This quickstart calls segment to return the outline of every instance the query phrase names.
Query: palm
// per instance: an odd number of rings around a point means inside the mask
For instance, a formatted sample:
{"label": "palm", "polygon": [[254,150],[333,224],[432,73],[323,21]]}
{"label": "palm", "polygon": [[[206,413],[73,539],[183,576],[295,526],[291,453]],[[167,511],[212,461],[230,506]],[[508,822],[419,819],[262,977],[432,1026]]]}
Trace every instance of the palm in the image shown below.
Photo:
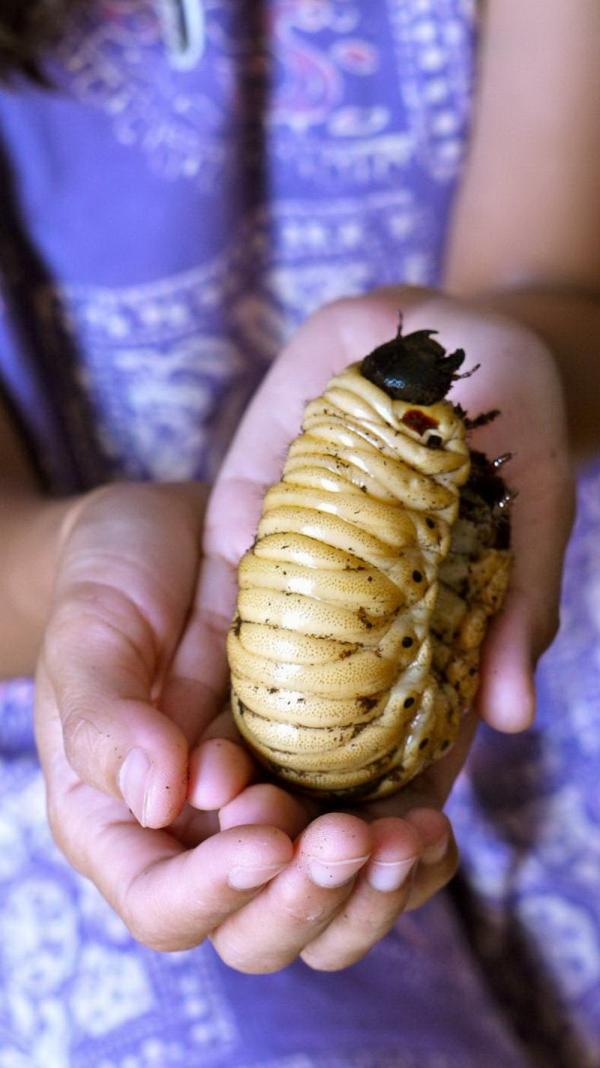
{"label": "palm", "polygon": [[[300,954],[315,967],[341,967],[360,957],[382,936],[405,906],[422,902],[449,879],[457,863],[450,823],[440,810],[468,749],[473,717],[466,719],[461,740],[447,759],[424,773],[396,797],[349,813],[326,812],[260,780],[223,710],[227,685],[225,634],[234,608],[236,565],[253,538],[264,488],[277,478],[286,446],[299,428],[305,401],[320,392],[330,375],[390,336],[401,303],[410,329],[439,325],[446,347],[465,347],[469,361],[482,363],[481,371],[458,384],[452,396],[472,413],[500,406],[503,417],[477,432],[477,444],[492,454],[514,452],[509,478],[519,494],[514,510],[515,567],[512,589],[486,643],[479,710],[491,722],[506,729],[525,727],[532,713],[532,658],[547,642],[555,611],[560,560],[569,524],[569,486],[562,454],[562,415],[552,368],[537,344],[526,335],[426,293],[384,291],[319,312],[293,339],[255,399],[224,465],[204,518],[203,492],[199,486],[111,487],[83,500],[64,538],[53,609],[38,670],[37,733],[55,836],[71,862],[93,879],[140,939],[160,948],[181,949],[211,935],[224,959],[243,970],[274,970]],[[134,752],[134,777],[123,777],[124,758]],[[522,389],[522,367],[527,359],[528,389]],[[147,758],[149,779],[139,780]]]}
{"label": "palm", "polygon": [[[217,483],[207,513],[205,548],[208,556],[218,553],[233,570],[254,536],[265,488],[278,478],[288,443],[299,430],[305,401],[321,392],[329,377],[394,333],[399,301],[407,308],[407,329],[439,326],[440,338],[449,351],[462,346],[466,351],[466,370],[480,364],[478,371],[454,385],[450,398],[473,416],[499,408],[502,415],[472,432],[472,445],[493,457],[511,453],[505,477],[517,496],[512,511],[513,578],[503,614],[495,623],[487,645],[479,706],[483,716],[501,729],[520,729],[529,723],[533,712],[530,662],[524,663],[524,653],[538,656],[551,638],[555,623],[562,555],[572,519],[572,491],[560,388],[554,367],[542,347],[527,333],[500,319],[491,319],[454,302],[418,291],[385,290],[323,310],[300,330],[274,368],[247,414]],[[491,664],[495,677],[502,676],[504,685],[494,683]],[[238,521],[232,525],[227,518],[235,512]],[[233,609],[232,592],[227,607]]]}
{"label": "palm", "polygon": [[[217,549],[233,572],[242,553],[252,542],[265,488],[279,477],[282,459],[291,438],[299,431],[305,400],[320,393],[331,376],[393,334],[400,301],[413,329],[438,326],[446,349],[466,348],[466,371],[480,363],[478,371],[455,384],[450,397],[472,416],[498,408],[502,415],[472,432],[472,444],[492,457],[512,453],[506,476],[516,495],[512,517],[513,577],[503,612],[492,624],[484,652],[477,711],[499,729],[521,729],[529,724],[534,712],[532,664],[552,636],[559,590],[561,557],[572,519],[570,476],[565,457],[565,431],[559,386],[553,366],[539,344],[526,332],[434,296],[428,309],[428,294],[382,290],[372,296],[326,308],[300,330],[272,371],[250,409],[225,464],[209,505],[204,546],[209,558]],[[475,716],[469,716],[452,753],[438,765],[430,767],[395,798],[354,809],[369,819],[393,815],[409,816],[415,808],[442,808],[466,756],[475,726]],[[243,796],[234,801],[235,818],[243,818]],[[410,302],[424,300],[423,307],[411,311]],[[240,521],[231,525],[227,519],[234,510]],[[228,615],[233,609],[233,592],[229,592]],[[548,537],[532,536],[537,531],[548,532]]]}

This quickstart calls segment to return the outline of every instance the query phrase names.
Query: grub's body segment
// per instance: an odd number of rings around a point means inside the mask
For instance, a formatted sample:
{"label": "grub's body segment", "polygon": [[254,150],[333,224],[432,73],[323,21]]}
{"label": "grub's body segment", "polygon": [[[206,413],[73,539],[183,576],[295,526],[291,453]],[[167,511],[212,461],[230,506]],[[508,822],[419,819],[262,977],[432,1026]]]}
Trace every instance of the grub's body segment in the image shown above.
{"label": "grub's body segment", "polygon": [[[238,608],[228,641],[233,709],[238,729],[256,754],[278,776],[304,790],[329,797],[380,797],[397,789],[448,748],[476,688],[478,655],[487,619],[500,602],[508,574],[509,554],[494,547],[493,536],[478,537],[482,524],[473,514],[459,518],[461,488],[468,483],[471,465],[461,413],[445,400],[423,406],[390,396],[363,375],[357,363],[333,379],[322,396],[307,405],[302,433],[291,445],[280,481],[267,492],[255,543],[240,563]],[[456,550],[448,557],[454,527]]]}

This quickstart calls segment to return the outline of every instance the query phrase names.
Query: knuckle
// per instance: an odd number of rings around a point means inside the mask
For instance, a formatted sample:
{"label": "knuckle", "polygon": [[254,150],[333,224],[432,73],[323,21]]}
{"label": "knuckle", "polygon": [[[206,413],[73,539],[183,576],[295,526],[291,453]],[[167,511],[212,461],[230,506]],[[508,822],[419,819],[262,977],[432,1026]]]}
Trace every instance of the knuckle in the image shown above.
{"label": "knuckle", "polygon": [[123,917],[127,928],[134,940],[147,948],[156,952],[165,952],[177,949],[181,947],[172,944],[161,935],[154,928],[138,918],[131,917],[127,918]]}
{"label": "knuckle", "polygon": [[347,947],[341,947],[339,952],[334,953],[322,950],[317,946],[310,945],[299,955],[304,963],[314,971],[327,972],[334,972],[342,970],[357,962],[368,952],[369,946],[361,950],[352,950]]}
{"label": "knuckle", "polygon": [[92,719],[93,711],[80,708],[68,708],[64,710],[63,727],[63,738],[67,760],[74,770],[80,772],[90,766],[97,765],[103,736],[101,732]]}
{"label": "knuckle", "polygon": [[[398,917],[402,909],[402,904],[384,906],[381,912],[366,909],[361,911],[358,921],[358,930],[360,934],[360,942],[365,947],[365,951],[377,942]],[[407,893],[406,888],[402,886],[402,900],[406,899]],[[399,894],[395,892],[389,896],[396,898]]]}
{"label": "knuckle", "polygon": [[285,918],[286,926],[296,930],[308,927],[319,930],[328,922],[332,915],[332,906],[330,902],[324,902],[314,901],[310,899],[303,902],[284,899],[278,902],[278,907]]}
{"label": "knuckle", "polygon": [[148,948],[159,951],[165,948],[165,933],[164,928],[156,923],[153,909],[149,905],[147,901],[144,905],[144,894],[140,892],[140,875],[138,874],[129,885],[120,887],[115,904],[116,911],[120,916],[132,937],[138,942]]}
{"label": "knuckle", "polygon": [[55,668],[59,679],[67,677],[64,667],[68,659],[75,663],[78,655],[85,653],[87,657],[91,648],[97,649],[99,660],[103,653],[125,648],[139,658],[145,666],[149,655],[155,653],[152,625],[138,604],[122,589],[103,581],[88,579],[79,579],[70,583],[67,591],[57,600],[46,632],[45,647],[46,658],[51,670]]}
{"label": "knuckle", "polygon": [[180,935],[166,929],[162,922],[158,923],[150,916],[143,914],[124,898],[118,911],[130,934],[140,944],[156,952],[172,952],[191,948],[195,943],[193,939],[182,939]]}
{"label": "knuckle", "polygon": [[255,947],[245,949],[235,941],[231,941],[215,932],[210,939],[221,960],[229,967],[238,972],[249,975],[270,974],[277,972],[290,963],[293,957],[284,958],[280,953],[271,953],[262,946],[258,952]]}
{"label": "knuckle", "polygon": [[184,918],[178,908],[169,909],[161,897],[161,889],[148,880],[151,868],[138,873],[129,883],[124,883],[113,889],[112,897],[115,910],[121,918],[133,938],[139,943],[147,948],[160,953],[185,951],[197,946],[206,939],[206,926],[195,922],[193,915],[189,914]]}

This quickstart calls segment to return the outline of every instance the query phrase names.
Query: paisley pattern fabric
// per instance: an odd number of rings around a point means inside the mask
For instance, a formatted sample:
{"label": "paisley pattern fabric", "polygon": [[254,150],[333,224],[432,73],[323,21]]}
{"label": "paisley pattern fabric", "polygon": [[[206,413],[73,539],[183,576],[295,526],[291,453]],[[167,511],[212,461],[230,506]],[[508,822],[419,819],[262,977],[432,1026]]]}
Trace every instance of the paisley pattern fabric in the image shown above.
{"label": "paisley pattern fabric", "polygon": [[[12,261],[28,257],[27,277],[13,280],[11,298],[22,309],[36,303],[36,322],[26,330],[39,386],[35,405],[30,374],[25,382],[22,355],[16,368],[4,367],[11,388],[28,415],[53,481],[85,486],[119,473],[138,478],[211,477],[246,400],[290,329],[325,301],[399,279],[427,283],[436,279],[446,218],[463,151],[469,100],[472,32],[468,0],[363,3],[358,0],[299,0],[237,4],[227,0],[204,0],[204,52],[190,73],[174,69],[162,43],[161,24],[151,0],[96,0],[83,6],[48,66],[59,91],[52,95],[29,89],[1,96],[2,135],[19,201],[13,205]],[[24,215],[28,229],[18,242],[13,230]]]}
{"label": "paisley pattern fabric", "polygon": [[[80,6],[47,62],[54,93],[21,84],[0,92],[0,267],[0,379],[51,487],[57,490],[87,488],[110,478],[212,478],[244,404],[288,333],[319,304],[387,282],[436,283],[447,220],[467,134],[473,66],[474,21],[471,0],[186,0],[196,13],[193,63],[185,66],[165,44],[168,3],[145,0],[96,0]],[[298,963],[275,976],[249,977],[230,971],[207,945],[186,953],[160,955],[138,946],[92,886],[69,869],[50,839],[31,725],[32,682],[22,679],[0,685],[0,1068],[450,1068],[600,1065],[600,918],[598,907],[600,808],[594,775],[600,744],[598,687],[599,469],[582,479],[580,519],[566,573],[564,630],[540,669],[541,709],[537,727],[521,739],[483,736],[451,802],[464,857],[462,892],[443,895],[403,921],[364,961],[342,973],[319,974]]]}

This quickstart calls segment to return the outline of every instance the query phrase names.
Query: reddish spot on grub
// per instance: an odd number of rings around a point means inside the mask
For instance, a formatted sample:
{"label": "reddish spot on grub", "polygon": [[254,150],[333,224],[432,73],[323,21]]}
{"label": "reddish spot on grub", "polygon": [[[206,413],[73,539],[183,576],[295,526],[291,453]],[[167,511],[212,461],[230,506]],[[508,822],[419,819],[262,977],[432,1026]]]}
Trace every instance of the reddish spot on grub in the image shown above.
{"label": "reddish spot on grub", "polygon": [[409,409],[402,417],[402,422],[419,435],[423,435],[426,430],[437,428],[439,424],[438,420],[428,415],[420,409]]}

